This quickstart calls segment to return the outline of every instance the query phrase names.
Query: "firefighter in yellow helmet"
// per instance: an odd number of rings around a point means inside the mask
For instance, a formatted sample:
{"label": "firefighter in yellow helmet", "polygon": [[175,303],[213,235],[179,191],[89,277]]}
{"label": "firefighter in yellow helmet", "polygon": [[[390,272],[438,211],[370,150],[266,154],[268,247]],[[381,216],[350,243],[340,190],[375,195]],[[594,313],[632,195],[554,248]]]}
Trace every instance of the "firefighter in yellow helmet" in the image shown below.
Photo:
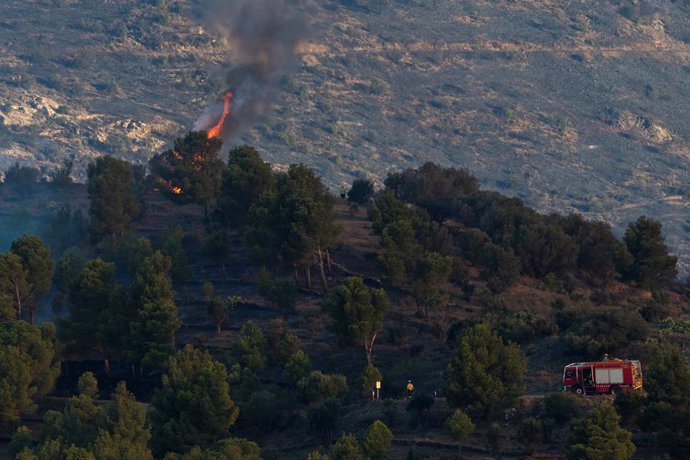
{"label": "firefighter in yellow helmet", "polygon": [[407,394],[407,398],[410,398],[414,391],[414,385],[411,380],[408,380],[406,387]]}

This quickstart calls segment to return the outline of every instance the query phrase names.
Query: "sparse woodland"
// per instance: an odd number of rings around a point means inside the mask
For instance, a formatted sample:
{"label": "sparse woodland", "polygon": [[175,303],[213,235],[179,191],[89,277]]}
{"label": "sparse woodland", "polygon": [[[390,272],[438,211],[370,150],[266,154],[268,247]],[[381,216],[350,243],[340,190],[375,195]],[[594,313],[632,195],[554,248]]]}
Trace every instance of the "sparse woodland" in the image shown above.
{"label": "sparse woodland", "polygon": [[[687,284],[676,279],[676,259],[665,245],[661,222],[640,215],[619,239],[605,223],[589,221],[578,215],[538,214],[519,199],[484,189],[470,171],[428,164],[389,175],[380,191],[367,179],[357,179],[344,198],[334,196],[312,169],[300,164],[276,172],[252,146],[231,149],[227,162],[220,161],[221,145],[200,131],[176,140],[174,148],[152,158],[147,175],[141,167],[106,156],[90,164],[87,185],[72,184],[64,170],[43,181],[37,171],[15,165],[0,186],[0,200],[23,207],[49,196],[66,198],[45,215],[35,234],[18,235],[0,257],[0,455],[18,459],[355,459],[532,456],[573,459],[651,457],[687,458],[690,453],[690,406],[688,352],[690,326]],[[625,392],[617,397],[562,394],[561,370],[568,362],[600,359],[605,355],[642,360],[646,393]],[[68,207],[75,196],[81,194],[83,206]]]}

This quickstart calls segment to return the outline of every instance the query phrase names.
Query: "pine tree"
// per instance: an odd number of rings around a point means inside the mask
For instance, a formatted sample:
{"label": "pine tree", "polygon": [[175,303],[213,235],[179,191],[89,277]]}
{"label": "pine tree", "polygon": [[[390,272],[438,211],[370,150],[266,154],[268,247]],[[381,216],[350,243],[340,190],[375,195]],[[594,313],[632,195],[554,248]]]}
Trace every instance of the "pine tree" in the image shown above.
{"label": "pine tree", "polygon": [[340,284],[326,301],[323,307],[333,320],[332,325],[341,343],[355,343],[364,347],[368,365],[372,366],[372,357],[373,347],[378,334],[382,328],[384,318],[389,308],[388,297],[383,289],[369,289],[360,277],[350,277]]}
{"label": "pine tree", "polygon": [[29,312],[30,318],[30,322],[33,324],[35,320],[35,311],[39,298],[51,289],[53,277],[55,270],[55,265],[51,258],[51,254],[50,250],[39,237],[35,236],[24,235],[11,243],[11,252],[20,257],[27,275],[28,290],[24,305]]}
{"label": "pine tree", "polygon": [[368,427],[366,435],[363,445],[363,449],[366,455],[372,460],[383,460],[387,459],[393,437],[393,435],[389,428],[382,422],[380,420],[376,420]]}
{"label": "pine tree", "polygon": [[632,457],[637,449],[631,440],[632,434],[619,426],[620,417],[613,406],[601,405],[588,413],[586,417],[575,422],[572,427],[572,432],[566,448],[566,456],[568,460],[591,459],[605,459],[626,460]]}
{"label": "pine tree", "polygon": [[239,411],[231,398],[227,371],[224,365],[213,360],[208,353],[194,349],[191,345],[187,345],[184,349],[170,358],[167,372],[163,375],[162,384],[155,392],[150,407],[150,418],[152,426],[152,445],[158,456],[167,452],[185,453],[195,446],[205,448],[226,437],[229,429],[237,418]]}
{"label": "pine tree", "polygon": [[90,201],[91,233],[92,241],[97,242],[106,237],[110,237],[116,240],[121,238],[140,214],[142,209],[141,201],[137,195],[132,165],[125,161],[109,156],[105,156],[98,159],[88,167],[88,183],[87,188]]}

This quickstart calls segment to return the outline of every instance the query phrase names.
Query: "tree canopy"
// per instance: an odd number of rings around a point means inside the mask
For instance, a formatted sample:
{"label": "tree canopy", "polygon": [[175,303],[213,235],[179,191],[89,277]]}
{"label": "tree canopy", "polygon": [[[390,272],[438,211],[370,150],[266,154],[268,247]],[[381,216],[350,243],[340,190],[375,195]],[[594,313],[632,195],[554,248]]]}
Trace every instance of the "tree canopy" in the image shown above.
{"label": "tree canopy", "polygon": [[637,449],[631,440],[631,433],[619,426],[620,417],[612,406],[601,405],[588,413],[586,417],[577,421],[573,424],[572,431],[566,450],[566,456],[568,460],[574,460],[585,459],[589,460],[598,459],[605,459],[626,460],[632,457]]}
{"label": "tree canopy", "polygon": [[526,368],[526,360],[518,346],[504,343],[502,339],[485,324],[479,324],[468,328],[464,331],[446,372],[447,398],[451,407],[461,407],[480,412],[495,412],[510,406],[523,391],[521,380]]}
{"label": "tree canopy", "polygon": [[136,192],[137,188],[132,165],[125,161],[109,156],[99,158],[87,167],[88,181],[87,186],[90,202],[91,236],[93,241],[97,242],[106,237],[117,239],[123,236],[140,214],[142,209],[142,203]]}
{"label": "tree canopy", "polygon": [[641,217],[627,227],[624,237],[624,241],[633,259],[633,263],[628,274],[630,278],[640,283],[643,287],[651,289],[663,288],[676,278],[677,272],[676,266],[677,257],[669,254],[661,232],[662,226],[660,222],[642,215]]}
{"label": "tree canopy", "polygon": [[175,452],[184,453],[196,446],[203,448],[211,447],[216,442],[227,437],[229,428],[233,425],[240,412],[231,398],[227,371],[224,365],[214,360],[208,353],[194,349],[191,345],[186,345],[184,349],[170,358],[167,372],[163,375],[162,384],[153,395],[150,408],[150,417],[152,424],[152,445],[155,453]]}
{"label": "tree canopy", "polygon": [[19,320],[0,322],[0,379],[0,425],[18,422],[21,416],[32,413],[36,407],[34,403],[35,399],[46,394],[51,391],[60,373],[60,363],[56,354],[56,339],[55,328],[52,323],[46,323],[39,326],[35,326]]}
{"label": "tree canopy", "polygon": [[374,343],[383,325],[383,321],[389,307],[388,299],[383,289],[369,289],[360,277],[349,277],[340,285],[334,291],[324,304],[324,308],[333,319],[332,326],[341,343],[356,343],[364,347],[368,365],[372,366],[372,352]]}

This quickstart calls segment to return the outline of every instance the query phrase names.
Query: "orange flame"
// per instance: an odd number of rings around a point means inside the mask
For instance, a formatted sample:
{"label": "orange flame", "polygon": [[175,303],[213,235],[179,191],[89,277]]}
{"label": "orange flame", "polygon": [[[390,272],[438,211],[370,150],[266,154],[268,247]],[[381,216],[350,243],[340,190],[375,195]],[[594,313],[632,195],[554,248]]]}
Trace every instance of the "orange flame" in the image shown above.
{"label": "orange flame", "polygon": [[230,113],[230,102],[234,96],[232,92],[228,91],[225,95],[223,101],[224,105],[222,114],[217,124],[208,131],[208,138],[219,137],[221,133],[224,126],[225,121],[227,117]]}
{"label": "orange flame", "polygon": [[174,194],[180,194],[182,193],[182,189],[180,187],[176,186],[175,186],[171,189]]}

